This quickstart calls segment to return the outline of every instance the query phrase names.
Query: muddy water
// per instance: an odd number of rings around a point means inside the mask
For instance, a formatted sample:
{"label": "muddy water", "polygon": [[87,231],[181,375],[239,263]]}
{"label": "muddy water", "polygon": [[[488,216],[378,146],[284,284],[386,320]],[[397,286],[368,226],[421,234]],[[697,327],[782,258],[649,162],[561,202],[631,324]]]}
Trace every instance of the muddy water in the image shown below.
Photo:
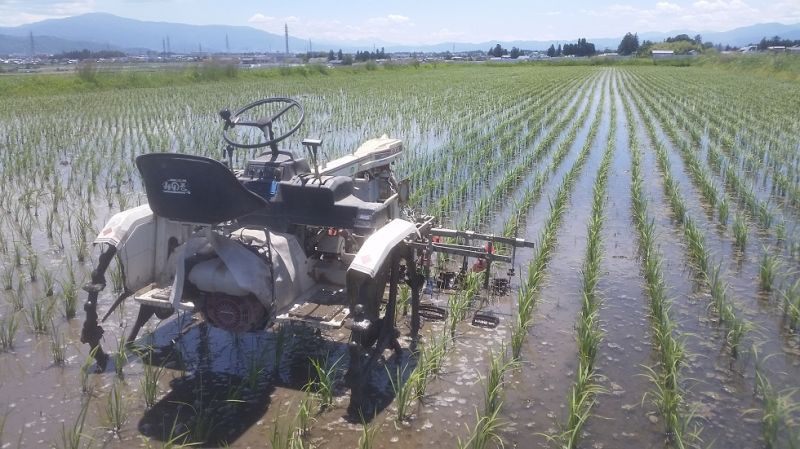
{"label": "muddy water", "polygon": [[[760,426],[754,417],[742,418],[743,411],[760,407],[754,395],[752,387],[738,371],[724,348],[724,337],[708,318],[708,295],[698,292],[693,273],[686,263],[687,258],[685,240],[682,229],[672,220],[668,202],[664,195],[662,179],[654,175],[659,173],[655,152],[650,143],[643,124],[638,127],[638,138],[643,152],[642,171],[645,176],[645,191],[649,201],[649,211],[655,223],[664,263],[662,267],[669,296],[673,299],[672,314],[680,331],[686,338],[685,342],[688,355],[688,365],[683,371],[687,402],[701,421],[704,428],[702,438],[706,441],[714,441],[722,447],[736,447],[742,440],[755,441],[760,437]],[[686,200],[687,179],[678,166],[672,165],[673,177],[679,180]],[[687,207],[693,217],[702,215],[698,205],[687,201]],[[634,110],[635,121],[642,124],[641,111]],[[624,87],[627,102],[628,89]]]}
{"label": "muddy water", "polygon": [[600,384],[607,393],[598,396],[592,414],[585,427],[585,441],[591,441],[594,448],[636,447],[645,448],[663,447],[665,439],[655,408],[648,401],[642,401],[642,392],[650,390],[651,384],[646,378],[643,366],[652,366],[655,360],[651,343],[650,322],[648,318],[648,299],[644,290],[637,244],[635,239],[636,231],[633,223],[630,184],[631,157],[628,148],[628,129],[622,100],[619,94],[620,77],[615,74],[612,82],[613,100],[616,106],[616,119],[617,123],[614,154],[609,173],[605,219],[602,234],[603,249],[602,274],[598,287],[602,300],[599,316],[604,334],[597,356],[596,368]]}

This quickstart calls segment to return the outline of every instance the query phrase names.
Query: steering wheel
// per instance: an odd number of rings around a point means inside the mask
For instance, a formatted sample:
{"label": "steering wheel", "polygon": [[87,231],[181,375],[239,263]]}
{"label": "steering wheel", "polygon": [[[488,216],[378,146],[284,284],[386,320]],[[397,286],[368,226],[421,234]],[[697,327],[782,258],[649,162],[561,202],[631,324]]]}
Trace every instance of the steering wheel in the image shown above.
{"label": "steering wheel", "polygon": [[[223,137],[226,142],[233,147],[250,149],[270,146],[274,152],[278,150],[276,144],[287,138],[298,130],[304,120],[304,110],[300,103],[293,99],[281,97],[269,97],[253,102],[234,112],[233,114],[227,109],[220,111],[220,115],[225,122],[223,130]],[[231,135],[230,131],[237,126],[246,126],[258,128],[262,131],[266,140],[253,144],[247,144],[235,141]],[[275,136],[272,128],[273,124],[294,107],[300,110],[300,116],[296,123],[287,131],[278,136]],[[267,116],[251,121],[242,120],[242,114],[252,109],[265,104],[282,104],[284,105],[278,112],[271,116]]]}

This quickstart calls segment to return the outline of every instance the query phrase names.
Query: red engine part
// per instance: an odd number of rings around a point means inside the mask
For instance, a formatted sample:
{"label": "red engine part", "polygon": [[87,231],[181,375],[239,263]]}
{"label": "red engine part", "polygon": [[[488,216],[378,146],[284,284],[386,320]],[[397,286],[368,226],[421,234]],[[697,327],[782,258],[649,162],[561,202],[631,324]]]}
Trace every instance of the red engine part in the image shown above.
{"label": "red engine part", "polygon": [[232,296],[218,293],[207,295],[204,308],[206,317],[213,326],[237,333],[245,332],[256,330],[259,326],[263,324],[267,312],[265,307],[252,295],[241,297]]}

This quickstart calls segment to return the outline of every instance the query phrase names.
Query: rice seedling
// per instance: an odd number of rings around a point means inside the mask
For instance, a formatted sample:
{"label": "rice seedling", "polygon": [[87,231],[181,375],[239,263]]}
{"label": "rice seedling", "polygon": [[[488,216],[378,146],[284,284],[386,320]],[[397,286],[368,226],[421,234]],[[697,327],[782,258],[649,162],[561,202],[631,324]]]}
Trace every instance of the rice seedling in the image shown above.
{"label": "rice seedling", "polygon": [[54,285],[55,283],[53,275],[49,270],[45,269],[42,272],[42,290],[45,296],[49,298],[54,295]]}
{"label": "rice seedling", "polygon": [[14,271],[14,264],[6,264],[3,269],[2,274],[0,274],[0,280],[2,281],[2,285],[4,290],[8,291],[13,289]]}
{"label": "rice seedling", "polygon": [[39,265],[38,257],[33,249],[29,249],[27,258],[28,266],[28,271],[29,277],[31,282],[35,282],[37,280],[37,276]]}
{"label": "rice seedling", "polygon": [[19,324],[16,313],[11,313],[0,320],[0,351],[7,351],[14,348],[14,341]]}
{"label": "rice seedling", "polygon": [[729,206],[727,200],[724,197],[718,204],[718,215],[719,221],[723,226],[727,225],[728,220],[730,212],[729,211]]}
{"label": "rice seedling", "polygon": [[68,319],[75,318],[76,314],[77,303],[78,297],[78,292],[76,284],[62,284],[62,291],[61,295],[63,307],[64,316]]}
{"label": "rice seedling", "polygon": [[419,397],[415,397],[415,384],[419,381],[422,371],[418,369],[414,370],[406,376],[408,365],[404,365],[402,368],[398,365],[395,373],[391,373],[387,367],[385,367],[395,399],[395,406],[398,410],[395,419],[397,423],[407,422],[410,417],[409,410],[410,405]]}
{"label": "rice seedling", "polygon": [[164,372],[164,366],[155,366],[152,361],[152,352],[147,353],[148,360],[143,365],[143,374],[140,383],[141,390],[146,408],[151,408],[156,404],[160,390],[159,385],[160,380]]}
{"label": "rice seedling", "polygon": [[128,357],[127,348],[128,344],[126,339],[124,330],[121,332],[117,341],[117,351],[113,355],[114,367],[116,374],[120,379],[124,376],[123,369],[125,365],[128,361]]}
{"label": "rice seedling", "polygon": [[740,250],[744,250],[747,240],[747,225],[743,216],[739,214],[735,214],[734,219],[733,225],[734,241],[735,246]]}
{"label": "rice seedling", "polygon": [[79,449],[83,446],[82,442],[87,437],[84,433],[84,429],[91,396],[87,396],[81,400],[81,406],[77,417],[71,427],[67,428],[66,424],[61,424],[59,449]]}
{"label": "rice seedling", "polygon": [[411,288],[407,284],[403,283],[399,287],[397,299],[397,310],[401,311],[402,315],[405,316],[408,314],[408,308],[410,303],[411,293]]}
{"label": "rice seedling", "polygon": [[104,415],[108,429],[119,437],[123,427],[127,422],[129,417],[128,413],[127,404],[121,390],[121,386],[116,382],[114,382],[106,398],[104,409]]}
{"label": "rice seedling", "polygon": [[484,386],[484,416],[488,416],[499,410],[502,403],[502,396],[506,373],[515,366],[514,360],[506,360],[505,347],[501,346],[498,356],[493,352],[490,353],[489,360],[489,371],[486,378],[482,379]]}
{"label": "rice seedling", "polygon": [[307,436],[309,432],[314,419],[312,416],[312,397],[306,393],[301,399],[298,405],[298,410],[295,419],[297,430],[301,436]]}
{"label": "rice seedling", "polygon": [[324,359],[308,358],[314,371],[314,378],[306,385],[305,389],[317,395],[319,402],[319,409],[322,411],[326,410],[333,405],[333,402],[339,374],[339,370],[338,365],[341,360],[341,357],[331,363],[328,357]]}
{"label": "rice seedling", "polygon": [[79,379],[81,388],[81,392],[85,395],[90,395],[93,393],[93,389],[90,383],[92,370],[90,369],[94,366],[95,362],[94,356],[99,347],[100,346],[93,348],[83,361],[79,370]]}
{"label": "rice seedling", "polygon": [[51,320],[52,304],[45,300],[33,300],[26,312],[29,326],[34,333],[41,334],[46,334],[48,331],[48,324]]}
{"label": "rice seedling", "polygon": [[469,432],[469,438],[464,441],[459,437],[457,441],[457,447],[460,449],[485,449],[494,442],[498,447],[503,447],[503,443],[500,432],[506,424],[499,418],[499,408],[489,415],[485,415],[478,413],[476,408],[476,424],[470,429],[469,425],[465,425]]}
{"label": "rice seedling", "polygon": [[516,361],[520,360],[522,348],[525,340],[527,336],[528,330],[531,324],[531,320],[526,320],[517,312],[515,321],[511,333],[511,339],[512,359]]}
{"label": "rice seedling", "polygon": [[362,417],[362,431],[358,441],[358,449],[372,449],[376,446],[374,444],[375,436],[380,427],[368,424]]}
{"label": "rice seedling", "polygon": [[784,305],[784,315],[788,317],[788,323],[791,330],[797,331],[800,320],[800,278],[784,289],[782,293]]}
{"label": "rice seedling", "polygon": [[63,336],[56,326],[51,321],[50,332],[50,350],[53,362],[56,365],[63,365],[65,361],[66,345]]}
{"label": "rice seedling", "polygon": [[761,289],[765,292],[770,292],[773,290],[777,272],[781,269],[782,264],[779,258],[768,248],[764,248],[760,261],[759,270],[759,284]]}

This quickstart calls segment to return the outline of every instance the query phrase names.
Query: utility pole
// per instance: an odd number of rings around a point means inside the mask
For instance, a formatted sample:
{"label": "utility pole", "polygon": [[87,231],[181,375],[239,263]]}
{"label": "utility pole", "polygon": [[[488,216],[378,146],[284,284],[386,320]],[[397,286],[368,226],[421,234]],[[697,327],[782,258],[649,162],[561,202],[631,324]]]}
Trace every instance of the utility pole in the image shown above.
{"label": "utility pole", "polygon": [[230,48],[228,34],[226,34],[225,39],[225,41],[226,53],[230,53]]}
{"label": "utility pole", "polygon": [[166,56],[166,41],[163,37],[162,39],[162,54],[165,58]]}
{"label": "utility pole", "polygon": [[169,35],[167,35],[166,40],[166,45],[167,53],[170,54],[171,54],[170,38]]}
{"label": "utility pole", "polygon": [[30,49],[31,57],[34,57],[36,53],[35,52],[35,44],[34,37],[32,31],[30,31],[29,34],[30,45]]}
{"label": "utility pole", "polygon": [[288,24],[285,23],[285,57],[288,61],[289,53],[289,41]]}

